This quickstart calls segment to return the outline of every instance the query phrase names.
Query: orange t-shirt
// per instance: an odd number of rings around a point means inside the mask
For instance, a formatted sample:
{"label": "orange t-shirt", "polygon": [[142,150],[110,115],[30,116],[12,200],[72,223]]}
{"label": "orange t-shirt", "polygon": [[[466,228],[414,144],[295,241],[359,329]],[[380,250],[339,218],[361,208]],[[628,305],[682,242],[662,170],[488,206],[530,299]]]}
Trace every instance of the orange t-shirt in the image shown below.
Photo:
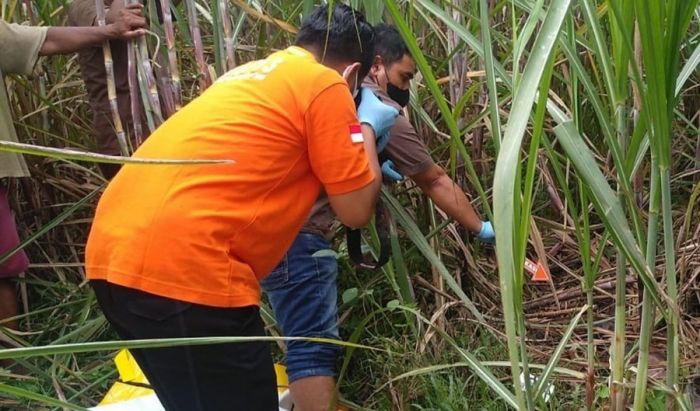
{"label": "orange t-shirt", "polygon": [[354,103],[346,82],[337,72],[317,62],[311,54],[302,48],[291,47],[262,60],[248,63],[226,74],[204,93],[165,122],[135,153],[135,157],[174,159],[232,159],[234,164],[200,165],[125,165],[109,185],[99,202],[87,245],[86,266],[88,277],[183,301],[219,307],[238,307],[259,304],[260,294],[259,280],[267,275],[281,259],[304,222],[322,186],[331,196],[358,190],[374,180],[362,142],[356,134],[358,123]]}

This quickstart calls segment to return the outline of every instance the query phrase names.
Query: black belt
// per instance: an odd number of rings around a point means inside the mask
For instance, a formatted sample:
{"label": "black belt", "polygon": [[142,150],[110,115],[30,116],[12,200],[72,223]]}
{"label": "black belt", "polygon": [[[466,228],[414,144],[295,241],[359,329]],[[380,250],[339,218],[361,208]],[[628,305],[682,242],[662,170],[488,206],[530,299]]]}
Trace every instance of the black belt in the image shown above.
{"label": "black belt", "polygon": [[390,238],[388,229],[391,216],[388,209],[381,199],[378,199],[376,204],[375,221],[380,247],[379,257],[375,263],[367,260],[362,252],[362,240],[361,229],[352,229],[346,226],[346,238],[349,257],[356,267],[371,270],[375,270],[381,267],[387,263],[391,256],[391,249]]}

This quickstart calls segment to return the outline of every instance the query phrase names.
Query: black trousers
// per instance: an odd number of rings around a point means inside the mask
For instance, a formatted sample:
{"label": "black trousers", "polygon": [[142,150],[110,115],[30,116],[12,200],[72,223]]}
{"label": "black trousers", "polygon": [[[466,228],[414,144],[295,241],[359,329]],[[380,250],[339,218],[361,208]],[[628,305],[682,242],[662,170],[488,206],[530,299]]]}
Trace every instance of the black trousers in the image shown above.
{"label": "black trousers", "polygon": [[[238,343],[144,349],[135,349],[131,351],[167,411],[221,411],[225,410],[266,411],[279,411],[275,375],[269,345],[265,342]],[[98,280],[91,283],[104,314],[122,339],[137,339],[222,336],[261,336],[265,334],[258,307],[220,308],[193,304],[154,295]]]}

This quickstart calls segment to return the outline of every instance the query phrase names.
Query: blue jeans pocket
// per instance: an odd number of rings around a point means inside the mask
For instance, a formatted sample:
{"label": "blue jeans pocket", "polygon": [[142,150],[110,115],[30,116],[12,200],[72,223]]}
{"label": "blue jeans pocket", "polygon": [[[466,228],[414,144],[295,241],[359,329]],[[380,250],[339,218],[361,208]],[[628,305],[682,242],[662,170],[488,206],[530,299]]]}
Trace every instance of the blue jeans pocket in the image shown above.
{"label": "blue jeans pocket", "polygon": [[278,289],[285,286],[289,280],[289,267],[288,256],[286,253],[281,262],[275,267],[271,273],[260,282],[261,286],[264,291],[268,292],[272,290]]}

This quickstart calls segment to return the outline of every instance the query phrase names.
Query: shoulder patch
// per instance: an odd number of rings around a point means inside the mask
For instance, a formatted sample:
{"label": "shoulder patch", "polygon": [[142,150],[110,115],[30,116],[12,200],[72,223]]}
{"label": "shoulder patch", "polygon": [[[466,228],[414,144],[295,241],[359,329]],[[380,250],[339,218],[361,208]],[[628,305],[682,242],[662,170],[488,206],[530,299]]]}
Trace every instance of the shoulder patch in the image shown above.
{"label": "shoulder patch", "polygon": [[364,138],[362,132],[360,124],[353,124],[349,126],[349,130],[351,141],[354,143],[360,143],[364,142]]}

